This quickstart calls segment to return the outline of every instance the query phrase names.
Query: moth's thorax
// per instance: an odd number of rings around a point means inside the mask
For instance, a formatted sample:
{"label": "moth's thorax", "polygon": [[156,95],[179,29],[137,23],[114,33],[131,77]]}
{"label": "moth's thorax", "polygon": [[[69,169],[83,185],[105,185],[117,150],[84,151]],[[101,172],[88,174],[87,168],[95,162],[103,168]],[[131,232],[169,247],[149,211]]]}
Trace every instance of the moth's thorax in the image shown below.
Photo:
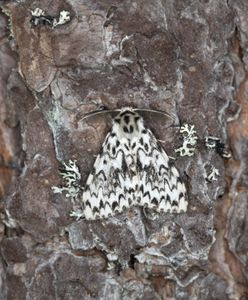
{"label": "moth's thorax", "polygon": [[119,137],[119,138],[126,137],[129,139],[133,139],[132,138],[137,136],[138,135],[145,129],[144,124],[143,118],[137,113],[130,109],[126,109],[122,111],[114,118],[113,123],[113,129]]}

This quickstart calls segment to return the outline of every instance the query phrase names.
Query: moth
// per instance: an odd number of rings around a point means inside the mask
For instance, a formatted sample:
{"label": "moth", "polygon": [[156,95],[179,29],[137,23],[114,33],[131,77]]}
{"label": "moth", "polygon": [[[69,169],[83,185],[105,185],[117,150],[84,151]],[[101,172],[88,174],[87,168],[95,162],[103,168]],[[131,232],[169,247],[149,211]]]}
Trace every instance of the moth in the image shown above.
{"label": "moth", "polygon": [[150,129],[146,127],[144,120],[137,112],[137,110],[129,107],[124,107],[112,121],[112,127],[105,139],[99,154],[98,154],[91,172],[88,177],[82,196],[82,200],[84,208],[84,215],[85,219],[91,220],[107,218],[121,212],[125,209],[134,206],[140,206],[152,209],[158,212],[177,213],[186,212],[188,204],[186,197],[186,189],[177,169],[171,163],[168,156]]}

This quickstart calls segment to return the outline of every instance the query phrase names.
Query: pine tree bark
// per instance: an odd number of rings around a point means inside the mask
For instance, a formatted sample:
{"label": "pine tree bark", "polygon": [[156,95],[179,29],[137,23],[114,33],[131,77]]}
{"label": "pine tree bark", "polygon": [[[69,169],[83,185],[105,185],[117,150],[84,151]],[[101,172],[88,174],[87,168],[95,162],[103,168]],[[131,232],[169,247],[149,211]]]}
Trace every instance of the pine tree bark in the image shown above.
{"label": "pine tree bark", "polygon": [[[216,299],[248,299],[248,126],[248,52],[248,1],[219,0],[182,1],[178,0],[96,1],[21,1],[1,1],[0,88],[0,192],[1,196],[0,251],[0,299]],[[180,171],[187,186],[189,205],[187,213],[178,215],[168,214],[155,215],[144,209],[133,207],[121,214],[104,221],[76,221],[69,216],[73,205],[64,195],[54,195],[50,187],[61,185],[59,170],[61,162],[77,160],[81,172],[83,186],[110,126],[111,116],[103,115],[82,121],[83,114],[103,108],[120,108],[125,106],[159,109],[173,116],[173,120],[147,112],[144,117],[170,157],[175,157],[175,164]],[[183,156],[175,150],[182,146],[183,136],[179,131],[182,124],[194,125],[198,137],[193,156]],[[50,24],[63,11],[69,12],[70,20],[56,26]],[[44,11],[44,17],[32,20],[32,14],[38,7]],[[206,137],[214,137],[215,147],[206,147]],[[213,170],[218,170],[214,178],[210,176]]]}

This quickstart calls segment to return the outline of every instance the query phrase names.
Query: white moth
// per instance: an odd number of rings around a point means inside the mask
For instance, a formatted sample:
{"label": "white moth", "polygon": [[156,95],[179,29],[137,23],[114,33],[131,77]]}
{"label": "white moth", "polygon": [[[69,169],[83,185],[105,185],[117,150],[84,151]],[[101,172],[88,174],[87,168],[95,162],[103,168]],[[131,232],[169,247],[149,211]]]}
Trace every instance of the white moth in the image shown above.
{"label": "white moth", "polygon": [[180,177],[176,168],[172,166],[167,155],[151,131],[145,126],[143,118],[133,108],[125,107],[119,113],[113,120],[112,128],[106,137],[101,150],[96,159],[92,170],[88,178],[82,195],[82,199],[84,208],[83,214],[86,219],[91,220],[106,218],[121,212],[125,209],[135,205],[149,208],[159,212],[178,213],[187,211],[186,189],[184,184]]}

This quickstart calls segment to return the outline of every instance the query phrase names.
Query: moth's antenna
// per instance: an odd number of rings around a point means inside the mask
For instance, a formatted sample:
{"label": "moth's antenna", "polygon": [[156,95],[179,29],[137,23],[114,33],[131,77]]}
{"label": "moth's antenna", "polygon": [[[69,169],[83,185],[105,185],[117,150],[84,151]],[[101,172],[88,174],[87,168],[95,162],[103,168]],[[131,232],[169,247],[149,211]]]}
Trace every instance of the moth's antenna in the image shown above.
{"label": "moth's antenna", "polygon": [[[125,110],[125,107],[120,109],[104,110],[95,111],[88,113],[84,114],[81,119],[80,115],[79,118],[79,119],[83,121],[84,120],[89,117],[91,117],[105,113],[119,112]],[[134,108],[133,111],[150,112],[154,113],[158,113],[168,117],[175,121],[175,117],[174,119],[172,116],[165,112],[160,110],[149,109],[143,108]],[[126,109],[133,109],[128,107],[127,107]]]}
{"label": "moth's antenna", "polygon": [[148,108],[149,109],[143,108],[135,108],[134,111],[148,112],[157,113],[161,114],[170,118],[175,121],[175,118],[174,118],[169,114],[163,111],[159,110],[150,109]]}
{"label": "moth's antenna", "polygon": [[85,120],[86,118],[95,116],[101,114],[106,113],[119,112],[122,110],[120,109],[114,109],[112,110],[103,110],[95,111],[84,114],[82,118],[79,119],[81,120]]}

